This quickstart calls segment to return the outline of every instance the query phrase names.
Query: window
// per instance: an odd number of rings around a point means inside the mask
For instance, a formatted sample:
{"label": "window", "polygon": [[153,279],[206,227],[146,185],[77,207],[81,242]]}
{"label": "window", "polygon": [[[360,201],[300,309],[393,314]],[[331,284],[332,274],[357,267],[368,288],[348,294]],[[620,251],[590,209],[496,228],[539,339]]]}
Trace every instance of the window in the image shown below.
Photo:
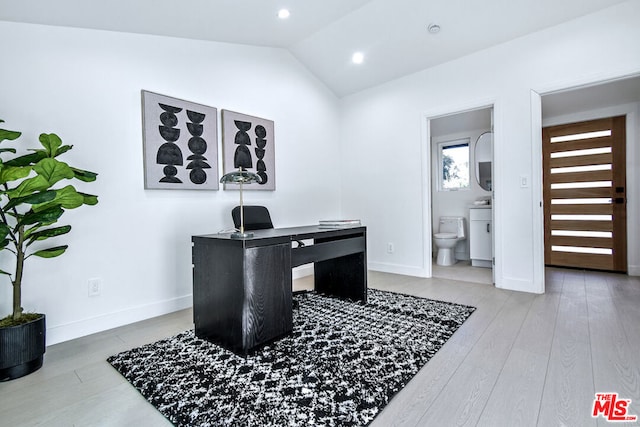
{"label": "window", "polygon": [[469,138],[444,142],[438,144],[439,173],[439,190],[445,191],[465,189],[469,189]]}

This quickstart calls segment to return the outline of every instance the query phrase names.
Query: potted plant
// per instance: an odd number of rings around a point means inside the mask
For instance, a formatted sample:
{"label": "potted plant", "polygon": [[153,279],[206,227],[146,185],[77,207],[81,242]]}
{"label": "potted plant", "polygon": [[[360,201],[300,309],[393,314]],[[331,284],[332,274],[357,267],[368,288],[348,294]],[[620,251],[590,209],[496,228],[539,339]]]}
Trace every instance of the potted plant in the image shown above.
{"label": "potted plant", "polygon": [[[0,254],[11,255],[13,259],[8,263],[2,255],[2,266],[13,263],[14,267],[12,273],[0,269],[0,275],[9,276],[13,291],[12,313],[0,321],[0,381],[13,379],[29,374],[42,366],[45,349],[45,314],[25,313],[21,304],[22,284],[25,261],[30,257],[53,258],[65,253],[67,245],[49,246],[43,242],[48,239],[67,234],[72,228],[68,225],[57,225],[65,210],[77,208],[83,205],[95,205],[98,201],[96,196],[78,192],[73,185],[65,184],[68,180],[76,179],[86,182],[94,182],[98,174],[72,167],[56,158],[73,147],[63,144],[57,134],[43,134],[38,137],[42,148],[32,149],[26,154],[18,154],[15,148],[0,148]],[[22,133],[0,128],[0,142],[16,140]]]}

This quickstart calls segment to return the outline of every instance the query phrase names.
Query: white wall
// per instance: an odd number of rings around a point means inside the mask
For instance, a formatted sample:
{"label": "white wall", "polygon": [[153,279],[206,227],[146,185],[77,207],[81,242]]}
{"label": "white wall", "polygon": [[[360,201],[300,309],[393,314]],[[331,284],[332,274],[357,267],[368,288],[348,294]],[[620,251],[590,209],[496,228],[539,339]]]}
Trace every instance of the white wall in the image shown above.
{"label": "white wall", "polygon": [[[369,228],[369,267],[385,271],[423,275],[430,271],[426,264],[431,232],[428,207],[430,182],[426,150],[425,119],[484,105],[494,104],[495,239],[496,283],[497,287],[541,293],[544,289],[541,280],[534,279],[535,270],[534,223],[540,220],[540,193],[534,192],[532,152],[539,141],[532,138],[532,114],[531,90],[568,87],[640,73],[640,50],[637,45],[640,35],[640,3],[633,0],[613,7],[397,80],[343,99],[342,131],[343,167],[343,214],[362,218]],[[386,242],[394,242],[396,251],[392,254],[386,253]],[[527,178],[530,186],[521,188],[521,177]]]}
{"label": "white wall", "polygon": [[[23,131],[22,144],[32,146],[40,132],[55,132],[75,148],[65,156],[70,164],[100,173],[96,183],[81,186],[84,191],[99,195],[99,205],[67,212],[63,218],[74,227],[70,235],[60,239],[71,246],[66,254],[56,260],[29,259],[24,281],[24,309],[47,313],[48,345],[192,305],[191,235],[206,234],[233,227],[229,210],[238,202],[238,191],[216,191],[144,190],[140,91],[144,89],[185,100],[271,119],[275,121],[277,190],[273,192],[246,192],[244,201],[268,205],[276,227],[314,223],[320,218],[338,217],[340,210],[340,178],[333,170],[339,148],[339,109],[338,100],[285,50],[149,36],[0,22],[3,61],[0,70],[0,116],[7,128]],[[0,317],[10,312],[10,283],[5,277],[0,288]],[[101,296],[88,298],[87,279],[103,278]],[[9,253],[3,252],[0,259],[3,265],[9,262]]]}

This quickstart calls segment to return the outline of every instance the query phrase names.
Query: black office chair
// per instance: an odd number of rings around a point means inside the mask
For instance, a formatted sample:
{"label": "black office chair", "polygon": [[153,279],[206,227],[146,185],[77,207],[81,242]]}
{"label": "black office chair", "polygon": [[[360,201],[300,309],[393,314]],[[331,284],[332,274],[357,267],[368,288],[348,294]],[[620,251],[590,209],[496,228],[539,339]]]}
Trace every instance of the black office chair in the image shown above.
{"label": "black office chair", "polygon": [[[244,228],[246,231],[266,229],[274,228],[268,209],[263,206],[245,206],[243,207],[244,211]],[[241,217],[240,206],[235,206],[232,211],[232,216],[235,228],[239,229],[241,224]]]}

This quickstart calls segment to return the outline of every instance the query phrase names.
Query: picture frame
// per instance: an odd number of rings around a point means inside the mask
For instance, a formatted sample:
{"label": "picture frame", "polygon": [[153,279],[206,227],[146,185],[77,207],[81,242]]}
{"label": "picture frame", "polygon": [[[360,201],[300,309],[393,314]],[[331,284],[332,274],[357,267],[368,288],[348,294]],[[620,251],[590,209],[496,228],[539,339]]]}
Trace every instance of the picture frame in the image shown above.
{"label": "picture frame", "polygon": [[[274,122],[271,120],[223,109],[221,113],[222,121],[222,134],[224,175],[241,167],[245,170],[258,174],[262,179],[262,183],[253,183],[244,185],[244,190],[263,190],[274,191],[276,187],[275,152],[275,145]],[[225,185],[225,189],[237,189],[236,185]]]}
{"label": "picture frame", "polygon": [[218,120],[216,108],[155,93],[150,91],[142,90],[144,180],[145,189],[219,190],[218,152]]}

